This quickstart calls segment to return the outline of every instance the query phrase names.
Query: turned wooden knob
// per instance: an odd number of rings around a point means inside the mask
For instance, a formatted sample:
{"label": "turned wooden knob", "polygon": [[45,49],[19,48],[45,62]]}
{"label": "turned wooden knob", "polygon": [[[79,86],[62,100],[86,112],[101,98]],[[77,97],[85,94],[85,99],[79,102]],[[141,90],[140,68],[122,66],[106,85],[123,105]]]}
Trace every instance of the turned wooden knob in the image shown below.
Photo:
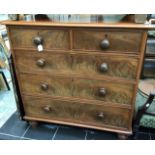
{"label": "turned wooden knob", "polygon": [[34,43],[37,47],[38,52],[42,52],[43,50],[43,38],[39,36],[35,37],[33,41]]}
{"label": "turned wooden knob", "polygon": [[46,112],[51,112],[51,110],[52,110],[50,106],[47,106],[43,107],[43,110]]}
{"label": "turned wooden knob", "polygon": [[102,63],[100,66],[100,71],[103,72],[107,72],[108,70],[108,64],[106,63]]}
{"label": "turned wooden knob", "polygon": [[46,83],[42,84],[41,85],[41,89],[45,91],[48,90],[48,84],[44,84]]}
{"label": "turned wooden knob", "polygon": [[46,63],[44,59],[39,59],[39,61],[38,59],[36,63],[38,67],[44,67]]}
{"label": "turned wooden knob", "polygon": [[35,37],[33,41],[36,46],[44,44],[43,43],[43,38],[39,36]]}
{"label": "turned wooden knob", "polygon": [[105,96],[106,94],[106,89],[104,88],[100,88],[99,91],[99,96]]}
{"label": "turned wooden knob", "polygon": [[106,38],[100,42],[102,43],[100,44],[102,49],[106,49],[109,48],[110,44],[109,40]]}

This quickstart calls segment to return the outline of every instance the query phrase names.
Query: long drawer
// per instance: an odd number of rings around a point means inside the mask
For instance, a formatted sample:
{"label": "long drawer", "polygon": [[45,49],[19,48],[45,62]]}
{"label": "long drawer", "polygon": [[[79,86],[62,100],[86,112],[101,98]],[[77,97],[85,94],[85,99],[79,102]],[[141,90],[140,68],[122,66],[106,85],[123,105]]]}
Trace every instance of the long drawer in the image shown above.
{"label": "long drawer", "polygon": [[78,123],[85,125],[89,125],[101,127],[109,126],[112,127],[128,128],[128,126],[130,118],[130,109],[115,107],[106,106],[100,105],[95,105],[90,102],[89,104],[87,103],[83,103],[59,100],[53,100],[45,98],[38,98],[26,96],[24,96],[25,115],[30,117],[44,119],[53,120],[57,120],[69,122]]}
{"label": "long drawer", "polygon": [[41,53],[39,53],[36,51],[25,51],[15,50],[16,60],[17,65],[20,72],[25,72],[34,73],[38,72],[43,73],[62,74],[80,74],[84,76],[88,76],[92,77],[97,76],[102,76],[119,77],[129,79],[135,79],[136,77],[137,70],[139,61],[138,58],[131,56],[120,55],[110,54],[80,53],[74,52],[59,52],[45,51]]}
{"label": "long drawer", "polygon": [[140,51],[141,44],[142,38],[142,31],[126,31],[120,30],[122,31],[116,30],[108,30],[104,29],[98,30],[84,30],[80,29],[82,30],[74,30],[73,33],[73,49],[82,50],[96,50],[102,52],[114,51],[121,52],[126,52],[139,53]]}
{"label": "long drawer", "polygon": [[31,48],[36,49],[36,45],[34,43],[34,38],[37,37],[41,37],[43,40],[43,45],[44,49],[68,49],[69,47],[69,31],[65,29],[55,29],[41,28],[37,28],[19,27],[15,27],[11,29],[10,28],[11,40],[13,48]]}
{"label": "long drawer", "polygon": [[55,76],[39,75],[21,74],[20,77],[21,82],[22,92],[27,94],[34,95],[56,96],[61,97],[69,97],[83,99],[96,100],[100,101],[117,103],[124,104],[131,104],[132,102],[132,98],[134,87],[134,85],[130,84],[123,84],[119,82],[108,80],[110,81],[104,80],[99,80],[85,79],[73,77],[63,77]]}

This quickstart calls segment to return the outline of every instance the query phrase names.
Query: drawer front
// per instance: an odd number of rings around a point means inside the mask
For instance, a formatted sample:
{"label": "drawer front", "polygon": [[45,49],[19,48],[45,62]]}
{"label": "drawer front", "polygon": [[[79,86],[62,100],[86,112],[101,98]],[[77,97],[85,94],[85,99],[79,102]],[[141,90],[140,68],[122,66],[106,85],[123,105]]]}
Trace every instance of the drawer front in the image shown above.
{"label": "drawer front", "polygon": [[120,56],[104,54],[97,55],[93,54],[73,54],[73,63],[72,68],[75,73],[80,74],[85,74],[89,76],[95,76],[97,75],[102,76],[119,77],[129,79],[135,79],[136,77],[137,70],[138,64],[138,59],[136,58],[124,56]]}
{"label": "drawer front", "polygon": [[61,29],[62,30],[56,29],[50,29],[44,28],[46,29],[40,29],[36,27],[31,29],[29,28],[25,28],[19,27],[21,28],[14,28],[10,29],[10,34],[13,48],[33,48],[37,49],[36,45],[34,43],[34,38],[37,37],[41,37],[43,40],[43,48],[46,49],[68,49],[69,47],[69,32],[70,31]]}
{"label": "drawer front", "polygon": [[127,52],[136,52],[134,53],[140,52],[140,49],[142,37],[142,31],[129,31],[131,32],[125,31],[115,31],[103,30],[99,31],[91,30],[76,30],[74,31],[73,32],[73,49],[92,50],[107,51]]}
{"label": "drawer front", "polygon": [[[41,53],[37,53],[37,51],[29,51],[31,52],[25,51],[26,52],[15,50],[16,60],[17,65],[20,72],[27,72],[31,73],[40,72],[47,72],[55,74],[59,73],[64,74],[70,74],[68,73],[76,74],[80,74],[84,76],[88,76],[92,77],[97,76],[103,76],[118,77],[130,79],[135,79],[136,77],[137,70],[138,64],[138,59],[133,57],[120,56],[104,54],[83,54],[69,53],[48,52],[46,51]],[[30,66],[31,63],[31,68]]]}
{"label": "drawer front", "polygon": [[73,92],[73,89],[72,78],[51,77],[46,75],[45,76],[41,75],[34,75],[26,74],[22,74],[20,75],[22,91],[25,93],[32,94],[39,94],[53,96],[71,97]]}
{"label": "drawer front", "polygon": [[25,96],[24,99],[24,103],[26,115],[27,116],[39,118],[53,120],[57,120],[70,122],[83,124],[85,125],[89,125],[101,127],[105,127],[105,125],[107,125],[117,127],[128,128],[130,114],[130,110],[124,108],[112,107],[105,106],[101,105],[88,104],[64,101],[56,100],[51,100],[44,98],[34,98]]}
{"label": "drawer front", "polygon": [[74,87],[73,96],[79,98],[89,99],[94,100],[98,100],[106,102],[110,102],[122,104],[131,104],[132,100],[133,91],[134,89],[134,85],[128,84],[123,84],[113,81],[97,80],[79,79],[74,79]]}
{"label": "drawer front", "polygon": [[67,53],[64,53],[48,52],[47,51],[39,53],[36,51],[26,51],[14,50],[16,58],[16,62],[18,67],[19,72],[38,73],[50,73],[54,74],[59,73],[66,74],[71,73],[71,66],[72,60],[71,56]]}
{"label": "drawer front", "polygon": [[83,99],[97,100],[106,102],[110,102],[124,104],[131,104],[133,88],[134,87],[133,85],[121,84],[116,82],[106,81],[102,80],[102,81],[95,80],[81,79],[75,78],[51,77],[47,76],[35,75],[21,74],[20,76],[22,88],[24,93],[31,94],[42,94],[52,96],[71,97]]}

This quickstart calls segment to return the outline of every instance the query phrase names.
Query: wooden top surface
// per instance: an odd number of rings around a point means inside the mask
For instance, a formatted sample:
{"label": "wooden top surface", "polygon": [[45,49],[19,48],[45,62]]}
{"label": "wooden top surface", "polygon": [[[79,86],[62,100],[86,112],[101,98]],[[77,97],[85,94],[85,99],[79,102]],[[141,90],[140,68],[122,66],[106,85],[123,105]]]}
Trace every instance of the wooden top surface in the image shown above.
{"label": "wooden top surface", "polygon": [[0,23],[0,24],[10,26],[8,25],[13,26],[41,26],[58,27],[87,27],[94,28],[92,27],[105,28],[122,28],[139,29],[149,29],[147,30],[155,29],[155,25],[143,24],[138,24],[126,22],[112,23],[72,23],[68,22],[64,23],[60,22],[59,23],[48,21],[27,21],[29,22],[25,21],[3,21],[1,22]]}

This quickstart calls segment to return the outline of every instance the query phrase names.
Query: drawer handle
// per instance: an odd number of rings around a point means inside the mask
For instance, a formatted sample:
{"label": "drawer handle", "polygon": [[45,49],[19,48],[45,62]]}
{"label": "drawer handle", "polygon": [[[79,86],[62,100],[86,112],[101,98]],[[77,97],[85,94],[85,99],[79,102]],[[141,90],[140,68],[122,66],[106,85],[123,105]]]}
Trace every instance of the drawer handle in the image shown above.
{"label": "drawer handle", "polygon": [[108,70],[108,64],[106,63],[102,63],[100,66],[100,71],[103,72],[107,72]]}
{"label": "drawer handle", "polygon": [[41,84],[41,89],[45,91],[48,90],[48,84]]}
{"label": "drawer handle", "polygon": [[34,43],[37,47],[38,52],[42,52],[43,50],[43,38],[38,36],[36,37],[35,37],[33,41]]}
{"label": "drawer handle", "polygon": [[105,88],[100,88],[99,91],[99,96],[103,96],[102,97],[106,95],[106,91],[107,92]]}
{"label": "drawer handle", "polygon": [[46,106],[42,108],[44,109],[43,110],[46,112],[51,112],[52,110],[50,106]]}
{"label": "drawer handle", "polygon": [[106,38],[100,42],[102,43],[100,44],[102,49],[108,49],[110,45],[110,43],[108,39]]}
{"label": "drawer handle", "polygon": [[99,112],[97,116],[98,116],[99,119],[104,119],[105,116],[103,112]]}
{"label": "drawer handle", "polygon": [[36,64],[40,67],[44,67],[46,63],[44,59],[40,59],[38,60],[37,60]]}

